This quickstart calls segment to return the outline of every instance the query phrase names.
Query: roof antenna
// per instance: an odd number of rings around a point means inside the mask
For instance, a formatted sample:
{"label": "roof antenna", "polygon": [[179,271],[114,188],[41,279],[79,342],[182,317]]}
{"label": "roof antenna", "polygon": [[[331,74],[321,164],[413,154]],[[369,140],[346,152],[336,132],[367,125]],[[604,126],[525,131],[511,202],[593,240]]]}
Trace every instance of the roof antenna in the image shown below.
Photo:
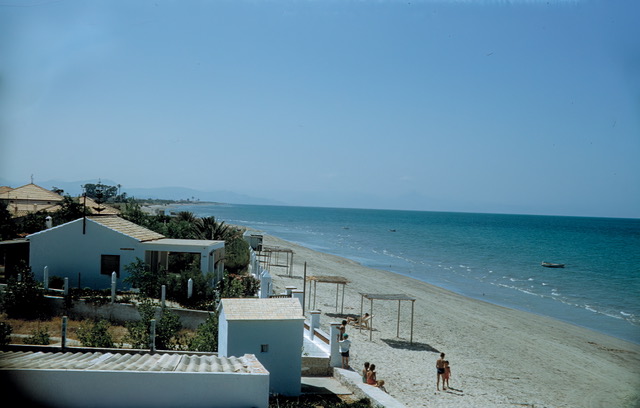
{"label": "roof antenna", "polygon": [[33,178],[33,174],[31,174],[31,184],[33,184],[34,179]]}

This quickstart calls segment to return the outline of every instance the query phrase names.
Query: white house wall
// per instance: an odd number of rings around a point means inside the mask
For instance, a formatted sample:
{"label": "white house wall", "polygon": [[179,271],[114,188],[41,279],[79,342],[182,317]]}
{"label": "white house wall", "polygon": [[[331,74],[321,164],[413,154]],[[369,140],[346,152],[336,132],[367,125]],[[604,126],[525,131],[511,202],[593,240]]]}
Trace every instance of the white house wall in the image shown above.
{"label": "white house wall", "polygon": [[105,289],[111,287],[111,276],[100,274],[101,262],[101,255],[120,255],[120,268],[117,288],[129,287],[123,283],[123,279],[127,276],[124,267],[139,258],[144,261],[145,257],[144,250],[140,248],[139,242],[135,239],[107,228],[90,220],[86,220],[86,233],[83,235],[83,219],[79,220],[34,234],[29,237],[30,245],[30,264],[35,277],[42,282],[44,266],[48,266],[49,276],[68,277],[70,286],[78,286],[78,274],[81,274],[81,286],[99,289]]}
{"label": "white house wall", "polygon": [[[281,321],[267,320],[260,321],[254,320],[235,320],[227,321],[223,315],[220,320],[219,335],[219,352],[219,356],[230,356],[248,354],[254,354],[259,361],[270,372],[270,390],[279,394],[297,396],[301,391],[301,377],[303,334],[303,320],[285,320]],[[262,345],[267,345],[268,351],[262,352]]]}

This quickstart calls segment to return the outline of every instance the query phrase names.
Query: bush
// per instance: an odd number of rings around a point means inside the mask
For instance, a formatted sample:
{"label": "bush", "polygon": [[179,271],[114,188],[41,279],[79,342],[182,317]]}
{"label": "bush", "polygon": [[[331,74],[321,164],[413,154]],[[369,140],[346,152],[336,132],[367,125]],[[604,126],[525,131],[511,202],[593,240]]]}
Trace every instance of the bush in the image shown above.
{"label": "bush", "polygon": [[230,273],[237,274],[246,270],[250,260],[250,256],[249,245],[245,239],[243,238],[241,234],[237,234],[225,240],[225,268],[229,270]]}
{"label": "bush", "polygon": [[[167,289],[167,299],[177,302],[186,307],[196,309],[206,310],[215,301],[216,297],[215,289],[212,285],[213,278],[212,274],[205,275],[196,267],[192,267],[191,269],[183,271],[179,274],[171,274],[168,278],[166,285]],[[193,293],[191,298],[188,298],[188,282],[190,278],[193,282]]]}
{"label": "bush", "polygon": [[63,289],[64,287],[64,278],[57,276],[54,275],[49,278],[49,288],[58,289]]}
{"label": "bush", "polygon": [[166,282],[166,273],[153,273],[147,264],[137,257],[135,261],[125,266],[124,269],[130,274],[123,281],[140,290],[140,294],[145,297],[158,298],[161,292],[161,286]]}
{"label": "bush", "polygon": [[196,335],[189,341],[188,349],[192,351],[207,352],[218,352],[218,317],[217,313],[210,313],[209,316],[205,322],[199,325],[196,331]]}
{"label": "bush", "polygon": [[222,281],[219,282],[217,288],[220,294],[220,298],[235,298],[252,297],[256,296],[260,282],[252,276],[248,275],[237,275],[231,274],[226,270]]}
{"label": "bush", "polygon": [[31,335],[24,339],[24,344],[37,345],[50,345],[50,337],[48,327],[44,326],[43,328],[39,327],[33,331]]}
{"label": "bush", "polygon": [[113,348],[114,344],[112,337],[108,331],[110,324],[108,321],[103,319],[96,322],[85,322],[78,328],[77,335],[83,347]]}
{"label": "bush", "polygon": [[11,340],[10,336],[12,332],[12,326],[8,323],[4,322],[0,322],[0,346],[5,346],[9,344],[10,344]]}
{"label": "bush", "polygon": [[[125,325],[129,332],[125,339],[133,348],[140,349],[145,349],[149,348],[150,342],[150,332],[151,320],[156,318],[156,305],[149,299],[141,299],[137,309],[141,317],[140,321],[128,322]],[[156,334],[155,343],[157,349],[165,350],[178,349],[180,346],[178,340],[178,333],[182,328],[178,315],[168,309],[162,308],[160,319],[156,321]]]}
{"label": "bush", "polygon": [[23,264],[17,268],[22,277],[21,282],[13,278],[9,279],[5,292],[1,300],[3,309],[9,318],[14,318],[31,320],[48,317],[49,311],[46,305],[43,290],[40,283],[36,281],[30,267]]}

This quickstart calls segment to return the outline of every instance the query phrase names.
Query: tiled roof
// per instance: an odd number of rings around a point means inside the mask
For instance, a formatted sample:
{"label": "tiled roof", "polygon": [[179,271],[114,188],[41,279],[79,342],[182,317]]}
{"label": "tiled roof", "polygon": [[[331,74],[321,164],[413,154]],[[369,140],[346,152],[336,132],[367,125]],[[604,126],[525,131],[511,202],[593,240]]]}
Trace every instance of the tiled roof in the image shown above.
{"label": "tiled roof", "polygon": [[13,188],[6,186],[0,186],[0,194],[6,193],[7,192],[13,190]]}
{"label": "tiled roof", "polygon": [[45,352],[23,351],[6,351],[0,353],[0,369],[30,369],[100,371],[171,372],[230,373],[246,373],[265,372],[263,368],[253,355],[246,355],[242,357],[221,357],[211,354],[194,354],[160,353],[149,354],[104,352]]}
{"label": "tiled roof", "polygon": [[155,240],[165,238],[163,235],[116,216],[88,216],[87,218],[108,228],[126,235],[138,240],[142,242]]}
{"label": "tiled roof", "polygon": [[[99,204],[91,198],[87,197],[86,200],[86,207],[90,210],[92,214],[107,215],[116,215],[121,214],[119,210],[115,208],[105,204]],[[84,204],[84,197],[81,196],[73,199],[80,204]],[[99,213],[95,209],[95,207],[101,207],[105,209]]]}
{"label": "tiled roof", "polygon": [[59,205],[43,204],[9,203],[7,209],[13,218],[22,217],[34,212],[43,211],[51,213],[59,210],[60,206]]}
{"label": "tiled roof", "polygon": [[304,320],[299,299],[293,298],[270,298],[266,299],[246,298],[230,299],[222,299],[222,306],[227,320]]}
{"label": "tiled roof", "polygon": [[0,193],[0,199],[7,200],[34,201],[49,201],[55,203],[63,200],[63,197],[55,193],[34,184],[28,184],[23,186]]}

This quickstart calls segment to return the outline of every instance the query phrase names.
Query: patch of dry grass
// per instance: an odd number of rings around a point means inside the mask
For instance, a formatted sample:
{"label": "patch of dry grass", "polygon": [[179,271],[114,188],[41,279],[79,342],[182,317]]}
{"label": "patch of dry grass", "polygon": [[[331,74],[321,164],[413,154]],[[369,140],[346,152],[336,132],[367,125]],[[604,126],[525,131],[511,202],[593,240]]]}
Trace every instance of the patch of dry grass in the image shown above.
{"label": "patch of dry grass", "polygon": [[[4,312],[0,316],[0,321],[7,323],[11,326],[13,335],[31,335],[39,329],[47,328],[48,332],[51,337],[61,337],[62,327],[62,316],[55,317],[45,320],[33,320],[9,319]],[[77,320],[67,319],[67,339],[72,340],[79,340],[77,334],[78,328],[85,324],[92,324],[92,320]],[[113,340],[116,345],[123,343],[128,331],[126,327],[122,325],[117,325],[112,323],[109,328],[109,332]],[[179,332],[179,335],[187,338],[191,337],[196,333],[192,330],[184,329]],[[10,341],[15,344],[22,344],[22,339],[14,336]]]}

